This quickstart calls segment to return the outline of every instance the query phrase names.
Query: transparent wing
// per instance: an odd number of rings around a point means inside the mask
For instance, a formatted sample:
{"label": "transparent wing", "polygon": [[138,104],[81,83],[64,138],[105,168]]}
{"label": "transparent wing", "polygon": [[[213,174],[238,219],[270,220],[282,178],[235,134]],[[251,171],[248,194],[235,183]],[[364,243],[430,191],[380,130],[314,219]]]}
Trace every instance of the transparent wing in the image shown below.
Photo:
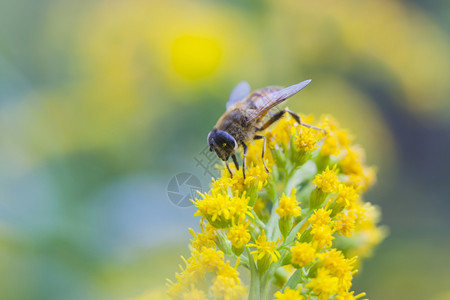
{"label": "transparent wing", "polygon": [[226,108],[227,110],[234,104],[238,102],[246,97],[250,94],[251,90],[249,83],[245,81],[240,81],[234,88],[231,93],[228,101],[226,104]]}
{"label": "transparent wing", "polygon": [[266,113],[272,108],[276,106],[297,93],[309,84],[312,80],[306,80],[299,83],[277,91],[265,95],[256,101],[255,100],[256,108],[249,113],[247,123],[251,123],[253,120]]}

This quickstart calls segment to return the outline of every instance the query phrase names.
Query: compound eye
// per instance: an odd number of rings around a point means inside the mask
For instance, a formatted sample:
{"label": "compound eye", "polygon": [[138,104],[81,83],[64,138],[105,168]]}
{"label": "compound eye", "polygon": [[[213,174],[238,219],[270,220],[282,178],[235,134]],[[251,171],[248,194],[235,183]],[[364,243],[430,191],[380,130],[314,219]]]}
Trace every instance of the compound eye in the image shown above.
{"label": "compound eye", "polygon": [[215,134],[214,139],[216,144],[223,149],[227,149],[231,150],[236,149],[237,144],[236,141],[233,136],[232,136],[228,133],[224,131],[217,130]]}

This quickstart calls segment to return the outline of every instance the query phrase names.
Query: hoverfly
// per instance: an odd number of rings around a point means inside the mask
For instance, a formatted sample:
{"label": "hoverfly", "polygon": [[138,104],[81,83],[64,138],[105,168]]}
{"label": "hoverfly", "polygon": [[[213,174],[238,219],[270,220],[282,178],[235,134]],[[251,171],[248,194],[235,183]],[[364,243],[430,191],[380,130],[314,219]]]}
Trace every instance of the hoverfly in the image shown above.
{"label": "hoverfly", "polygon": [[325,131],[323,129],[307,124],[301,122],[299,115],[289,109],[284,109],[275,113],[265,122],[264,117],[268,114],[270,110],[301,90],[311,82],[311,80],[306,80],[286,88],[274,87],[268,87],[251,92],[249,84],[244,81],[240,82],[232,91],[226,106],[226,111],[219,119],[213,129],[208,135],[207,140],[211,152],[215,151],[218,157],[224,161],[228,170],[232,177],[232,173],[228,164],[228,159],[231,157],[238,171],[239,165],[235,153],[241,145],[243,148],[243,176],[245,179],[245,164],[247,151],[247,147],[246,143],[258,139],[263,139],[262,159],[266,172],[269,172],[264,160],[264,156],[266,145],[266,140],[265,136],[258,134],[280,119],[285,113],[289,113],[295,120],[300,125]]}

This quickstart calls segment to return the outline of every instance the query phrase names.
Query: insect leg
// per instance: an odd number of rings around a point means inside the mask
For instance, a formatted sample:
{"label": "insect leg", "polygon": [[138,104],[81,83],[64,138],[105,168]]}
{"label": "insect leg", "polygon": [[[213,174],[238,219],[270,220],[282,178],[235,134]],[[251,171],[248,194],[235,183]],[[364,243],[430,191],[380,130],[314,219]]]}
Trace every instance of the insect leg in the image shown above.
{"label": "insect leg", "polygon": [[266,147],[266,137],[264,136],[255,135],[254,137],[255,141],[257,139],[263,139],[263,145],[262,154],[262,158],[263,164],[267,173],[269,173],[269,171],[265,163],[264,158],[265,151]]}
{"label": "insect leg", "polygon": [[282,110],[273,115],[262,127],[257,129],[257,131],[261,131],[266,129],[267,128],[272,124],[277,121],[283,116],[286,111],[284,110]]}
{"label": "insect leg", "polygon": [[246,144],[242,142],[243,150],[243,177],[245,180],[245,166],[246,162],[247,148]]}
{"label": "insect leg", "polygon": [[323,131],[326,135],[327,133],[327,131],[326,130],[309,124],[303,123],[301,121],[300,116],[296,113],[288,109],[285,109],[282,111],[287,112],[295,119],[295,120],[298,124],[309,128],[313,128],[314,129]]}
{"label": "insect leg", "polygon": [[225,161],[226,166],[230,174],[231,179],[233,176],[232,172],[228,164],[228,161]]}
{"label": "insect leg", "polygon": [[239,164],[235,155],[236,154],[232,154],[232,158],[237,170],[239,170]]}

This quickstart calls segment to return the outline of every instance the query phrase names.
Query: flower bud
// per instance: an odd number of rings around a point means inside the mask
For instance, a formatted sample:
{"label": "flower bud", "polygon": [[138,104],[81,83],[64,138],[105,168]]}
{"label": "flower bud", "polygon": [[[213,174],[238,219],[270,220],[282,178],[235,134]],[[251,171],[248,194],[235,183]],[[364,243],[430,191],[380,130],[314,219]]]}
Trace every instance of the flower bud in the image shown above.
{"label": "flower bud", "polygon": [[283,217],[279,219],[279,227],[280,231],[284,238],[287,238],[291,230],[292,226],[292,217]]}
{"label": "flower bud", "polygon": [[309,199],[309,205],[310,209],[316,209],[320,207],[326,199],[327,193],[323,192],[321,189],[317,188],[315,188],[312,192]]}

